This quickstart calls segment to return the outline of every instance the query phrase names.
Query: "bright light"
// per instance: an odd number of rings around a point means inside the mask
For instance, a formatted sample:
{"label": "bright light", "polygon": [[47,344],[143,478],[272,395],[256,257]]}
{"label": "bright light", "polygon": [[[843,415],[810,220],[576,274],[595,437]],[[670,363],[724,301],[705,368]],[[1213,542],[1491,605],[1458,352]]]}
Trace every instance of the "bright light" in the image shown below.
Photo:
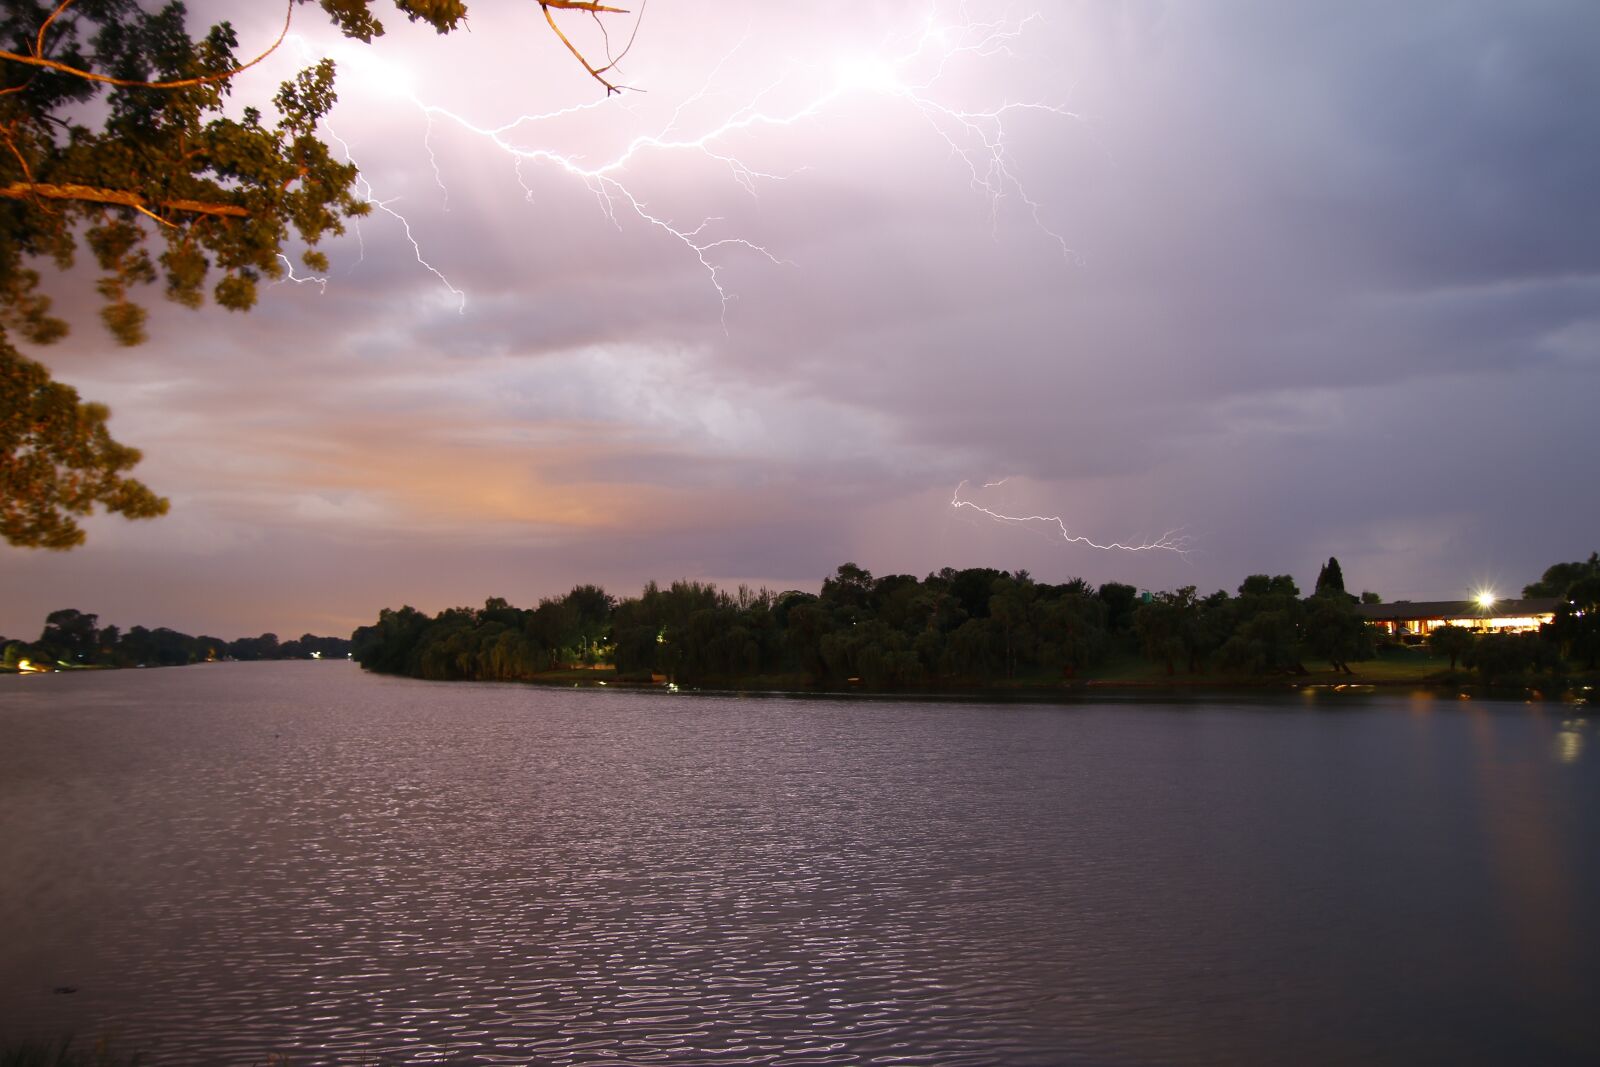
{"label": "bright light", "polygon": [[[706,217],[691,226],[654,213],[624,177],[643,156],[670,153],[698,154],[728,169],[734,182],[752,195],[760,184],[788,176],[765,172],[743,162],[725,142],[746,131],[806,125],[869,94],[912,106],[911,118],[929,126],[970,175],[972,187],[996,207],[1003,198],[1013,198],[1028,210],[1037,229],[1057,243],[1065,259],[1073,256],[1064,239],[1042,222],[1042,208],[1020,181],[1012,155],[1010,119],[1024,111],[1074,118],[1063,106],[1040,101],[1006,100],[975,106],[937,100],[933,91],[945,64],[962,56],[985,62],[1013,57],[1009,45],[1025,35],[1035,16],[944,26],[929,17],[920,38],[903,51],[881,54],[858,52],[835,57],[832,84],[816,84],[814,99],[795,99],[782,111],[763,108],[767,88],[700,131],[678,128],[686,106],[716,95],[711,82],[680,104],[659,134],[634,136],[614,158],[593,164],[526,141],[516,131],[537,122],[603,105],[609,98],[487,126],[422,99],[430,70],[394,64],[367,47],[345,41],[322,52],[296,36],[290,38],[309,62],[324,53],[338,63],[342,89],[354,87],[377,98],[399,99],[416,106],[426,119],[430,137],[436,122],[453,124],[464,134],[486,141],[505,156],[528,201],[535,199],[523,171],[526,166],[551,166],[585,185],[613,225],[628,214],[683,245],[707,276],[721,304],[724,330],[731,295],[723,280],[723,252],[749,252],[780,265],[788,263],[755,241],[728,232],[720,217]],[[380,198],[363,174],[356,190],[376,210],[400,223],[419,263],[445,286],[438,299],[462,311],[467,295],[426,257],[406,215],[394,207],[399,197]],[[424,139],[434,176],[448,207],[448,192],[432,143]],[[287,280],[325,285],[327,278],[297,276],[286,260]],[[346,162],[356,163],[349,145],[329,128],[328,136],[341,147]],[[819,82],[828,83],[825,60],[815,68]]]}
{"label": "bright light", "polygon": [[891,64],[879,57],[866,56],[841,59],[836,66],[836,74],[839,88],[846,90],[858,89],[866,91],[893,94],[902,92],[905,86]]}
{"label": "bright light", "polygon": [[414,75],[410,69],[380,57],[364,46],[335,46],[331,51],[341,74],[347,76],[351,85],[360,84],[363,89],[380,98],[415,100]]}
{"label": "bright light", "polygon": [[1497,599],[1496,595],[1491,591],[1487,590],[1481,590],[1475,596],[1475,600],[1479,607],[1486,609],[1492,608]]}

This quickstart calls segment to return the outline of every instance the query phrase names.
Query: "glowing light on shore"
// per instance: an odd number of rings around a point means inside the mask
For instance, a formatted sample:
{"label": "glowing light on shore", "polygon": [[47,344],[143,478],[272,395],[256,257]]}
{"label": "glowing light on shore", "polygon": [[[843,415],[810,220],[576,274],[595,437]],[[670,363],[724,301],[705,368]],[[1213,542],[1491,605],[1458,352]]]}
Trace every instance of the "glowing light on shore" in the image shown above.
{"label": "glowing light on shore", "polygon": [[1475,594],[1474,599],[1478,606],[1484,609],[1488,609],[1492,608],[1499,598],[1492,590],[1482,589]]}

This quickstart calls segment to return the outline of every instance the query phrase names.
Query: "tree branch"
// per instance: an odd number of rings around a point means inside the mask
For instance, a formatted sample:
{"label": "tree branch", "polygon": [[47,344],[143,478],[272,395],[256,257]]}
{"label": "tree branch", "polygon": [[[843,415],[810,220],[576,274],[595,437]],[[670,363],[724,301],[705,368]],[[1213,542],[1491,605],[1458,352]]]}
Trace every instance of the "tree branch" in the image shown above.
{"label": "tree branch", "polygon": [[[117,78],[73,67],[55,60],[0,50],[0,60],[7,60],[76,76],[91,81],[123,88],[168,89],[190,87],[228,80],[262,62],[280,46],[286,37],[292,20],[294,1],[290,0],[282,30],[272,45],[254,59],[232,70],[211,75],[161,82],[154,82]],[[72,0],[67,0],[50,17],[40,31],[40,41],[49,24]]]}
{"label": "tree branch", "polygon": [[608,95],[622,91],[619,87],[605,78],[602,72],[610,69],[614,62],[603,68],[594,67],[558,26],[550,8],[586,10],[592,12],[627,13],[625,9],[606,6],[589,0],[538,0],[550,27],[563,44],[592,77],[605,87]]}
{"label": "tree branch", "polygon": [[[289,0],[283,27],[273,44],[252,60],[229,71],[198,77],[157,82],[117,78],[78,68],[42,56],[44,39],[49,27],[74,0],[62,0],[40,27],[35,45],[35,54],[29,55],[0,49],[0,59],[72,75],[91,81],[123,88],[168,89],[190,87],[228,80],[262,62],[282,44],[290,28],[295,0]],[[591,0],[538,0],[551,28],[563,44],[593,78],[606,87],[608,94],[622,90],[602,75],[616,65],[614,58],[604,67],[594,68],[555,23],[550,8],[591,12],[628,14],[628,10]],[[16,91],[17,87],[0,91],[4,93]]]}
{"label": "tree branch", "polygon": [[620,53],[612,54],[609,34],[598,13],[590,14],[599,28],[606,46],[607,60],[607,65],[601,69],[602,72],[617,68],[621,61],[630,52],[637,37],[648,0],[640,0],[639,14],[634,23],[628,40]]}
{"label": "tree branch", "polygon": [[[14,123],[0,131],[0,135],[19,164],[27,184],[31,186],[34,182],[34,176],[26,158],[21,152],[15,142],[13,131],[15,125]],[[53,213],[41,204],[40,207],[48,213]]]}
{"label": "tree branch", "polygon": [[558,8],[610,13],[628,13],[627,9],[608,6],[589,0],[540,0],[541,6],[546,8],[553,7]]}
{"label": "tree branch", "polygon": [[0,187],[0,198],[15,199],[38,197],[59,200],[71,200],[125,206],[151,215],[151,206],[166,210],[205,215],[244,218],[252,217],[250,210],[241,206],[179,198],[162,200],[150,205],[144,197],[130,191],[71,184],[14,182]]}
{"label": "tree branch", "polygon": [[50,26],[65,10],[74,0],[61,0],[61,2],[44,21],[39,28],[34,48],[34,55],[42,58],[44,50],[44,42],[47,31]]}

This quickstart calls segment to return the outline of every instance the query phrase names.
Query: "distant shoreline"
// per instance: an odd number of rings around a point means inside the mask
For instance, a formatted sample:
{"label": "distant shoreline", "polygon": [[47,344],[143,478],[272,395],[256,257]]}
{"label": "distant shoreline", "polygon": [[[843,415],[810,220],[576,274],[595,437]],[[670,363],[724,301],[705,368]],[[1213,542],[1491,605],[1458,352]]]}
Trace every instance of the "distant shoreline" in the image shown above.
{"label": "distant shoreline", "polygon": [[[1320,691],[1341,692],[1410,690],[1444,696],[1486,695],[1587,704],[1596,700],[1600,674],[1576,673],[1565,677],[1560,689],[1553,689],[1549,678],[1536,677],[1487,686],[1471,672],[1424,669],[1348,674],[1327,669],[1289,675],[1187,674],[1168,676],[1159,673],[1121,674],[1111,671],[1074,679],[1054,679],[1035,676],[1006,682],[953,680],[939,684],[877,688],[858,683],[816,683],[801,675],[706,678],[688,682],[625,676],[609,666],[558,669],[515,679],[414,679],[449,684],[484,682],[559,688],[604,688],[682,692],[824,696],[1032,699],[1119,694],[1209,694]],[[237,663],[356,663],[347,657],[298,657],[269,660],[222,659],[185,664],[116,665],[112,664],[57,665],[46,671],[23,671],[0,663],[0,675],[115,671]],[[377,676],[412,677],[362,669]]]}
{"label": "distant shoreline", "polygon": [[517,684],[555,688],[602,688],[714,693],[907,698],[926,697],[1019,698],[1071,697],[1091,694],[1142,693],[1224,694],[1229,692],[1410,690],[1442,695],[1500,694],[1584,703],[1600,685],[1600,676],[1573,675],[1563,690],[1551,693],[1549,685],[1523,684],[1485,686],[1468,672],[1430,673],[1413,677],[1376,677],[1320,671],[1294,676],[1183,675],[1170,678],[1108,677],[1052,681],[1034,679],[1009,683],[979,682],[883,688],[855,684],[843,686],[811,683],[802,677],[778,678],[715,678],[681,683],[620,677],[612,668],[584,668],[549,672],[518,679],[484,679],[422,680],[446,684]]}

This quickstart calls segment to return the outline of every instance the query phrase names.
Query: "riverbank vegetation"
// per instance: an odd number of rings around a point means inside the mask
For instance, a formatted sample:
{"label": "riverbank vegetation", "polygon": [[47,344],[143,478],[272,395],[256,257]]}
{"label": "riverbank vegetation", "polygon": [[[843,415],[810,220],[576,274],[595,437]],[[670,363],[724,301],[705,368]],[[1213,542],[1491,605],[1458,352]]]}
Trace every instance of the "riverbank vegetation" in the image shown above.
{"label": "riverbank vegetation", "polygon": [[103,1038],[86,1047],[76,1044],[68,1037],[55,1041],[31,1041],[9,1042],[0,1047],[0,1067],[136,1067],[143,1061],[139,1054],[126,1055],[115,1050],[109,1040]]}
{"label": "riverbank vegetation", "polygon": [[588,584],[524,610],[496,597],[480,608],[451,608],[431,617],[409,606],[381,611],[378,621],[354,633],[352,657],[368,670],[439,680],[595,681],[777,689],[855,687],[877,690],[1040,688],[1082,685],[1192,685],[1465,683],[1526,684],[1557,693],[1596,668],[1600,595],[1582,583],[1600,581],[1600,561],[1592,560],[1558,576],[1572,592],[1543,633],[1446,635],[1432,645],[1411,646],[1383,636],[1367,624],[1356,605],[1377,596],[1347,594],[1337,559],[1323,566],[1312,594],[1303,596],[1291,576],[1251,575],[1234,591],[1201,595],[1193,586],[1153,594],[1119,582],[1042,584],[1025,571],[947,568],[920,579],[904,574],[877,577],[853,563],[842,564],[817,593],[739,589],[731,593],[702,582],[649,583],[638,597],[617,599]]}
{"label": "riverbank vegetation", "polygon": [[241,660],[346,658],[351,648],[349,639],[305,634],[298,639],[282,642],[272,633],[230,641],[208,636],[193,636],[162,627],[151,629],[136,625],[123,632],[115,625],[98,626],[98,615],[70,609],[50,613],[39,639],[30,642],[0,637],[0,672],[41,671],[68,669],[181,665],[220,660]]}

